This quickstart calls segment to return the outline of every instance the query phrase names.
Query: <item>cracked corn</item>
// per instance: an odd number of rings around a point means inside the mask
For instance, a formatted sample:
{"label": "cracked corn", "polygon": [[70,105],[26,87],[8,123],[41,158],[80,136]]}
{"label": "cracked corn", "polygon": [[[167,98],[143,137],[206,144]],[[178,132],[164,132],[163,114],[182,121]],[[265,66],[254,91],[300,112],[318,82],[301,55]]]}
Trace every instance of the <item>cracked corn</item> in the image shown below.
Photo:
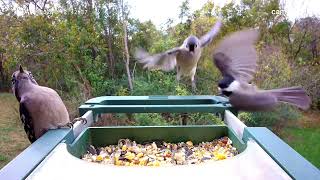
{"label": "cracked corn", "polygon": [[94,146],[90,145],[86,154],[81,158],[84,160],[90,162],[94,162],[102,164],[111,164],[119,166],[165,166],[180,165],[197,164],[209,161],[216,161],[230,158],[238,154],[236,148],[232,146],[232,142],[227,136],[219,139],[208,142],[203,142],[196,145],[191,141],[176,143],[178,144],[163,142],[158,142],[146,143],[142,145],[128,139],[120,139],[117,145],[111,145],[100,148],[95,148]]}

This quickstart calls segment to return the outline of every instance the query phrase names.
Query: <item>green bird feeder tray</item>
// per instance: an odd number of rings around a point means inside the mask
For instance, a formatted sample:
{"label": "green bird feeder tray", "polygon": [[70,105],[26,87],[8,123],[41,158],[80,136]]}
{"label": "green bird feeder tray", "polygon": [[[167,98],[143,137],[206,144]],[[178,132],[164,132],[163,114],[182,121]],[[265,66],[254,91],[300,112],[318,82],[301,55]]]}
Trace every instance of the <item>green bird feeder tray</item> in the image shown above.
{"label": "green bird feeder tray", "polygon": [[[218,96],[104,96],[91,99],[79,107],[80,116],[88,120],[86,124],[77,121],[72,129],[64,129],[50,130],[0,170],[0,180],[37,179],[41,180],[52,179],[134,179],[199,179],[203,178],[216,179],[287,179],[320,180],[320,171],[269,130],[264,127],[246,127],[237,117],[237,111],[229,104],[228,99]],[[210,141],[226,136],[230,138],[239,154],[231,158],[206,164],[184,165],[165,167],[131,166],[129,167],[99,164],[81,160],[81,156],[86,153],[89,145],[102,146],[117,144],[118,140],[126,138],[134,140],[138,143],[147,141],[160,140],[175,143],[190,140],[195,143]],[[198,125],[176,126],[122,126],[90,127],[102,113],[200,113],[213,113],[224,121],[224,125]]]}

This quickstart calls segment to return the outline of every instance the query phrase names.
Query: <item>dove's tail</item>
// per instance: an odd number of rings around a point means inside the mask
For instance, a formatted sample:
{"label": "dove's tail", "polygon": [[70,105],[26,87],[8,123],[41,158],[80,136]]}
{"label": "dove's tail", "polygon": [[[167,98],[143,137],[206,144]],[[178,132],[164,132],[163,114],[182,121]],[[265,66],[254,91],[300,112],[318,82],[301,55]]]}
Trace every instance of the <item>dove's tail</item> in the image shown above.
{"label": "dove's tail", "polygon": [[300,87],[291,87],[287,88],[283,88],[270,90],[268,91],[270,92],[277,97],[277,100],[283,102],[288,103],[292,105],[294,105],[300,108],[305,110],[309,108],[311,103],[311,100],[304,89]]}

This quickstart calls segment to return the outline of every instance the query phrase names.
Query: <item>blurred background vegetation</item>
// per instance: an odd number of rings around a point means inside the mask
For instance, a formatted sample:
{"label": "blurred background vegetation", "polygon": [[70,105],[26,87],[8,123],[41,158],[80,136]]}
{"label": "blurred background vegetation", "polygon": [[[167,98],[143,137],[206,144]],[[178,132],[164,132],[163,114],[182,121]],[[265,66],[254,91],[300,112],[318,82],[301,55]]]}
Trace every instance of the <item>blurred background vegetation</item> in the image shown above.
{"label": "blurred background vegetation", "polygon": [[[95,96],[114,95],[191,95],[192,91],[188,82],[177,84],[175,80],[175,72],[144,71],[133,56],[135,48],[142,47],[153,53],[160,52],[179,45],[190,33],[200,36],[207,32],[220,16],[224,24],[219,35],[209,47],[205,48],[198,66],[196,77],[199,95],[217,95],[217,82],[220,78],[220,74],[212,63],[211,54],[214,48],[223,37],[232,32],[246,28],[259,28],[262,36],[257,44],[257,50],[259,54],[259,70],[256,75],[254,82],[259,87],[267,89],[289,86],[304,86],[313,101],[311,112],[316,114],[320,108],[320,59],[319,55],[320,19],[316,17],[307,17],[290,21],[285,13],[278,15],[272,14],[271,10],[282,10],[279,0],[242,0],[240,4],[229,3],[222,7],[216,6],[212,1],[208,1],[201,9],[191,12],[188,0],[184,1],[180,6],[179,13],[180,22],[176,24],[169,20],[160,30],[150,21],[143,22],[130,16],[130,6],[123,0],[5,0],[0,2],[0,92],[10,92],[11,75],[17,68],[20,63],[33,73],[39,84],[53,88],[60,94],[67,106],[72,119],[78,115],[77,107],[86,100]],[[302,112],[293,107],[281,105],[276,111],[264,113],[254,113],[240,112],[239,117],[249,126],[267,126],[273,128],[278,135],[282,135],[282,129],[288,126],[288,121],[303,119],[308,113]],[[133,117],[129,115],[125,116],[112,115],[104,118],[122,120],[124,124],[147,125],[156,125],[179,124],[181,116],[173,114],[140,114]],[[191,123],[201,122],[206,125],[213,122],[220,123],[209,115],[194,114],[188,117]],[[127,45],[129,52],[125,52]]]}

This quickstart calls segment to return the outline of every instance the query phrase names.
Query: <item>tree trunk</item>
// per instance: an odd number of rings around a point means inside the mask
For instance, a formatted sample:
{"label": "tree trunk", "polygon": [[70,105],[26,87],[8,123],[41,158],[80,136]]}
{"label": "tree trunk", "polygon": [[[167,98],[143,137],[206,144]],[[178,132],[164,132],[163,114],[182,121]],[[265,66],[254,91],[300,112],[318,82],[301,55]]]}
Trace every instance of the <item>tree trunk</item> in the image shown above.
{"label": "tree trunk", "polygon": [[298,46],[298,48],[294,55],[294,58],[293,58],[295,61],[302,47],[303,43],[304,39],[305,41],[305,35],[306,37],[307,30],[305,30],[305,31]]}
{"label": "tree trunk", "polygon": [[134,90],[133,89],[132,79],[131,76],[129,64],[130,63],[130,59],[128,47],[127,34],[127,22],[125,19],[123,23],[124,37],[124,42],[125,52],[126,58],[125,65],[128,78],[128,82],[130,91]]}
{"label": "tree trunk", "polygon": [[5,87],[3,86],[5,83],[4,71],[3,64],[3,55],[4,54],[0,53],[0,75],[1,77],[0,90],[3,88]]}
{"label": "tree trunk", "polygon": [[73,63],[72,64],[74,68],[75,68],[79,75],[83,83],[82,82],[83,86],[84,89],[83,90],[84,95],[84,99],[87,100],[91,98],[92,98],[92,88],[89,81],[86,78],[82,73],[81,69],[80,68],[77,64]]}
{"label": "tree trunk", "polygon": [[108,15],[107,19],[107,23],[108,24],[104,25],[105,37],[106,40],[108,45],[108,58],[106,59],[107,63],[108,64],[110,69],[110,73],[113,80],[115,73],[115,66],[112,44],[112,35],[110,21],[110,8],[108,2],[106,6],[107,7]]}

